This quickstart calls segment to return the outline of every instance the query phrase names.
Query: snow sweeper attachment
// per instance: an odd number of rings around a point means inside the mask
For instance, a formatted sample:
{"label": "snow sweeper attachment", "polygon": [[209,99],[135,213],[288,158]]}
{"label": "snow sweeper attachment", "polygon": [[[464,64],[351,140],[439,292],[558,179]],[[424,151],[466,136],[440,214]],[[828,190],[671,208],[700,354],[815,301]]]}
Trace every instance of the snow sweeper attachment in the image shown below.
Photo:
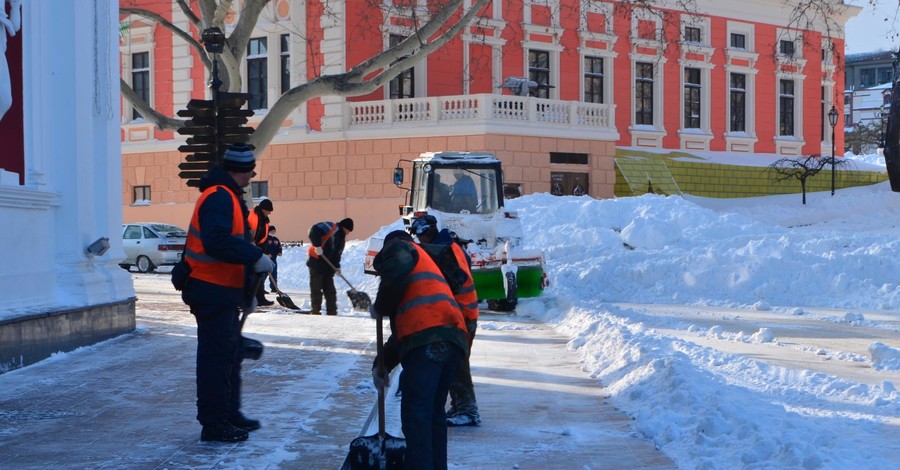
{"label": "snow sweeper attachment", "polygon": [[[471,257],[471,268],[479,300],[485,300],[489,309],[499,311],[513,311],[520,298],[539,297],[548,284],[544,267],[544,259],[542,251],[525,249],[521,223],[516,214],[504,208],[503,175],[500,160],[488,152],[429,152],[412,161],[412,176],[408,193],[408,205],[400,206],[400,215],[407,229],[416,218],[431,214],[436,218],[439,230],[446,228]],[[377,237],[369,238],[365,260],[365,272],[376,275],[372,262],[382,246],[383,240]],[[394,184],[401,188],[404,183],[404,169],[398,165],[393,174]]]}

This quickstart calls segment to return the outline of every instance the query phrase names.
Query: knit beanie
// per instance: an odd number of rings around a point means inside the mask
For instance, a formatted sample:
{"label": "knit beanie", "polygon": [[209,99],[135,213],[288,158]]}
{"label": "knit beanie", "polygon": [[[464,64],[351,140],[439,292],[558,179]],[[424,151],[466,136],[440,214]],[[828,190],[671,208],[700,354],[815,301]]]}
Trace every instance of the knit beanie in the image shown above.
{"label": "knit beanie", "polygon": [[400,240],[413,242],[411,235],[405,231],[401,230],[396,230],[391,232],[386,236],[384,240],[384,245],[395,240]]}
{"label": "knit beanie", "polygon": [[262,210],[266,210],[272,212],[274,211],[273,204],[270,199],[262,199],[258,205],[258,207]]}
{"label": "knit beanie", "polygon": [[222,166],[226,171],[237,172],[250,172],[254,170],[255,166],[255,157],[252,147],[242,143],[236,143],[229,146],[225,152]]}
{"label": "knit beanie", "polygon": [[345,218],[338,223],[339,226],[348,230],[352,232],[354,228],[354,223],[352,219],[350,218]]}

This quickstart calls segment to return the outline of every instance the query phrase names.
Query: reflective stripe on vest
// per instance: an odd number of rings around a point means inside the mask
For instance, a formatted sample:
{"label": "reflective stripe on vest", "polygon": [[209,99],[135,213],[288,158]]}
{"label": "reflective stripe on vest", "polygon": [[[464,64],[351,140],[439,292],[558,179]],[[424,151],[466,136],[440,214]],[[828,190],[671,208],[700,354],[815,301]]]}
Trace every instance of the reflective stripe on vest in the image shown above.
{"label": "reflective stripe on vest", "polygon": [[[330,226],[329,230],[322,238],[320,246],[324,249],[324,246],[336,231],[339,225],[334,223],[328,222],[323,222],[320,224],[325,224]],[[308,249],[308,255],[313,258],[319,258],[319,255],[315,251],[315,247],[310,242],[310,246]]]}
{"label": "reflective stripe on vest", "polygon": [[223,262],[206,254],[202,242],[199,221],[199,211],[202,205],[208,197],[220,188],[228,193],[232,197],[233,211],[233,223],[231,235],[243,240],[245,231],[243,215],[239,201],[232,191],[223,185],[217,185],[206,189],[196,203],[190,225],[186,242],[185,258],[191,269],[190,277],[214,284],[234,288],[244,288],[244,265]]}
{"label": "reflective stripe on vest", "polygon": [[414,244],[410,243],[418,251],[418,262],[410,274],[409,282],[398,308],[395,322],[399,341],[410,335],[434,327],[453,325],[468,335],[464,320],[450,289],[440,272],[439,268],[424,250]]}
{"label": "reflective stripe on vest", "polygon": [[[256,240],[256,234],[259,223],[259,217],[255,210],[251,210],[248,216],[248,225],[250,230],[253,235],[253,239]],[[256,244],[260,246],[264,244],[268,237],[269,225],[265,223],[265,232],[263,236],[258,243]]]}
{"label": "reflective stripe on vest", "polygon": [[478,298],[475,286],[467,258],[461,246],[454,242],[450,245],[458,264],[465,272],[467,276],[465,283],[455,295],[455,298],[465,319],[469,321],[473,321],[478,319]]}

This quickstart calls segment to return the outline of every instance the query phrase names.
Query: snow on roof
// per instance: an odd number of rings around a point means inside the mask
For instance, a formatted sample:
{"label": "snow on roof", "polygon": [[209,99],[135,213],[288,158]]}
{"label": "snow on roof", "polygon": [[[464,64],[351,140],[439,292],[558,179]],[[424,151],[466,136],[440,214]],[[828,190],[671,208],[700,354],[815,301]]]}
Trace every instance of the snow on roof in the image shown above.
{"label": "snow on roof", "polygon": [[436,161],[442,163],[452,163],[456,164],[461,163],[491,163],[498,160],[495,155],[487,152],[444,151],[446,152],[427,152],[420,154],[418,160],[427,160]]}

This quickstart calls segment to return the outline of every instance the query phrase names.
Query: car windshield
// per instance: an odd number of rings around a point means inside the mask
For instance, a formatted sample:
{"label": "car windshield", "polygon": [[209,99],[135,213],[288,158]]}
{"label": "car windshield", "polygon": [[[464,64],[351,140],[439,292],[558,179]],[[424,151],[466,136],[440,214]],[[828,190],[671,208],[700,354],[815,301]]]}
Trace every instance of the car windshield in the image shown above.
{"label": "car windshield", "polygon": [[168,237],[186,237],[186,231],[179,227],[171,225],[165,224],[153,224],[149,226],[156,232]]}

